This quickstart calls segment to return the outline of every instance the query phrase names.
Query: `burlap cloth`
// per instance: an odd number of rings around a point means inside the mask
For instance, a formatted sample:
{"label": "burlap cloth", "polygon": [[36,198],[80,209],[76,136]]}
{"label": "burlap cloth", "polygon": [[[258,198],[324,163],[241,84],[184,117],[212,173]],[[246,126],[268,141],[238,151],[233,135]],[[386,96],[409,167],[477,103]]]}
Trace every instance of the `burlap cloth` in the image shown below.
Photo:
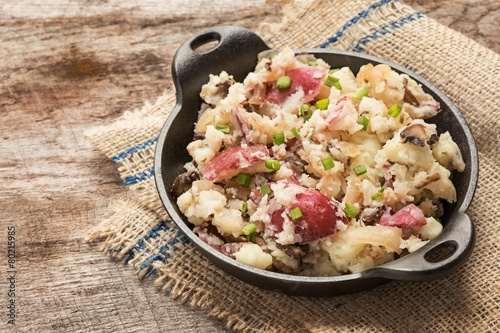
{"label": "burlap cloth", "polygon": [[408,332],[473,332],[500,331],[500,185],[499,151],[500,139],[500,56],[457,32],[443,26],[399,1],[385,0],[375,2],[371,0],[327,0],[292,4],[286,8],[282,25],[263,25],[259,33],[272,48],[281,49],[285,44],[293,48],[324,47],[359,51],[390,60],[418,73],[441,89],[458,106],[470,125],[478,146],[481,169],[475,198],[468,212],[477,227],[477,244],[471,258],[458,271],[443,279],[422,283],[391,282],[371,290],[339,297],[317,299],[287,296],[276,292],[264,291],[239,281],[215,267],[196,250],[169,219],[156,193],[153,174],[153,157],[156,138],[175,101],[173,94],[167,93],[153,105],[145,105],[141,110],[126,113],[111,126],[92,129],[86,133],[96,146],[117,163],[121,176],[137,193],[137,199],[115,203],[116,214],[89,233],[88,240],[104,239],[103,251],[133,266],[141,277],[149,275],[172,296],[195,306],[211,308],[211,315],[227,319],[228,327],[251,332],[320,332],[324,331],[347,332],[377,331]]}

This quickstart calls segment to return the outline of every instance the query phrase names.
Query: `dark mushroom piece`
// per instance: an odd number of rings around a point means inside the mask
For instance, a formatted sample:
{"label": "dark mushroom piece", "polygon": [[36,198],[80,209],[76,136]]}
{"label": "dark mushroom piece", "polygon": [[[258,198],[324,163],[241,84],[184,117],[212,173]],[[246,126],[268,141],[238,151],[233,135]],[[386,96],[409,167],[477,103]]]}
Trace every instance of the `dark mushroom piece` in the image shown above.
{"label": "dark mushroom piece", "polygon": [[414,125],[410,125],[406,128],[400,133],[400,136],[404,143],[409,143],[420,147],[424,147],[425,146],[426,136],[425,129],[423,125],[421,124],[412,124]]}
{"label": "dark mushroom piece", "polygon": [[197,170],[193,170],[181,174],[175,179],[171,190],[172,194],[177,195],[179,195],[178,196],[187,191],[191,188],[193,182],[200,179],[200,175],[198,171]]}
{"label": "dark mushroom piece", "polygon": [[277,243],[276,242],[276,247],[292,258],[299,260],[303,258],[309,251],[309,245],[305,244],[301,245],[298,244],[284,245]]}
{"label": "dark mushroom piece", "polygon": [[361,218],[365,225],[374,225],[379,222],[380,217],[384,211],[384,207],[379,207],[375,208],[368,208],[364,209]]}
{"label": "dark mushroom piece", "polygon": [[404,95],[403,99],[405,103],[406,102],[416,107],[417,107],[421,104],[420,103],[418,100],[409,89],[407,85],[408,81],[406,78],[403,78],[404,90]]}
{"label": "dark mushroom piece", "polygon": [[438,141],[439,141],[439,139],[436,133],[433,133],[427,142],[428,145],[431,146]]}

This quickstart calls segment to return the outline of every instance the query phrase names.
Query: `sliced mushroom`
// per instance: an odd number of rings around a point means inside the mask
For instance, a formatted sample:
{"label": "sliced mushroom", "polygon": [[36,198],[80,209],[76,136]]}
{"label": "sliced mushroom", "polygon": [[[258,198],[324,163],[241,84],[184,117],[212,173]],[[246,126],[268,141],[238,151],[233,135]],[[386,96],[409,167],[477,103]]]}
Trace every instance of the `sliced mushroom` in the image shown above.
{"label": "sliced mushroom", "polygon": [[[221,100],[227,97],[229,90],[229,89],[233,84],[233,82],[229,79],[222,82],[215,84],[215,86],[217,89],[215,93],[213,94],[219,96],[219,100]],[[215,107],[215,104],[213,104],[212,107]]]}
{"label": "sliced mushroom", "polygon": [[175,195],[180,195],[185,192],[189,190],[191,187],[193,182],[200,179],[200,175],[198,171],[197,170],[193,170],[181,174],[175,179],[172,187],[171,192]]}
{"label": "sliced mushroom", "polygon": [[400,133],[400,137],[402,138],[404,143],[410,143],[417,146],[424,147],[425,145],[426,138],[426,134],[424,126],[421,124],[412,124],[414,125],[410,125],[406,128]]}
{"label": "sliced mushroom", "polygon": [[433,133],[430,137],[428,141],[427,142],[428,145],[431,146],[438,141],[439,141],[439,139],[436,133]]}
{"label": "sliced mushroom", "polygon": [[379,222],[380,217],[384,211],[383,207],[378,207],[374,208],[368,208],[364,209],[361,218],[365,225],[374,225]]}
{"label": "sliced mushroom", "polygon": [[305,171],[305,165],[308,164],[304,161],[297,155],[293,153],[287,152],[285,159],[284,158],[285,162],[288,162],[293,171],[294,171],[299,174],[303,174]]}
{"label": "sliced mushroom", "polygon": [[420,183],[416,185],[415,186],[416,189],[420,189],[424,187],[430,183],[433,182],[437,181],[441,179],[441,177],[439,173],[436,173],[432,175],[427,177],[426,180],[425,180]]}
{"label": "sliced mushroom", "polygon": [[408,81],[406,78],[403,78],[404,90],[404,94],[403,101],[408,103],[416,107],[417,107],[421,104],[420,103],[418,100],[409,89],[407,85]]}
{"label": "sliced mushroom", "polygon": [[305,244],[304,245],[294,244],[288,245],[284,245],[277,243],[276,242],[276,247],[281,250],[286,254],[291,257],[298,260],[302,259],[309,251],[309,245]]}

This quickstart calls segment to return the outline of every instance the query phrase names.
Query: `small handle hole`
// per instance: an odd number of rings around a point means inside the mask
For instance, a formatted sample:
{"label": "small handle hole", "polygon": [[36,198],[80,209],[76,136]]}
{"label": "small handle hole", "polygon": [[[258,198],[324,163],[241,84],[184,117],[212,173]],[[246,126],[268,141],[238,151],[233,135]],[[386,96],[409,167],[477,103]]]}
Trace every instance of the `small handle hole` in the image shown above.
{"label": "small handle hole", "polygon": [[437,263],[447,259],[448,258],[453,255],[457,248],[455,244],[448,242],[441,244],[427,252],[424,256],[425,260],[432,263]]}
{"label": "small handle hole", "polygon": [[191,44],[191,48],[196,52],[201,54],[206,53],[213,50],[214,49],[219,45],[221,38],[221,37],[218,33],[212,32],[213,33],[209,33],[199,36],[194,40],[193,40]]}

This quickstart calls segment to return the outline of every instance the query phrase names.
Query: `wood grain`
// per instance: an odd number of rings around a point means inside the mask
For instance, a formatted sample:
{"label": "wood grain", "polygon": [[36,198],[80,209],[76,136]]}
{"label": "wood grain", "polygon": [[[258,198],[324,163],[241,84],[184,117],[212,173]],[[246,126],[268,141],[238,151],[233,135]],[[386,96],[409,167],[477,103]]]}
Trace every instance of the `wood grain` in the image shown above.
{"label": "wood grain", "polygon": [[[207,317],[207,310],[192,308],[165,295],[154,286],[151,278],[140,282],[132,269],[99,253],[97,245],[83,242],[86,231],[113,213],[107,206],[113,199],[123,199],[133,195],[120,181],[114,163],[105,157],[82,136],[83,131],[91,127],[110,123],[125,111],[141,107],[144,101],[152,101],[165,90],[171,89],[170,65],[175,51],[182,41],[203,28],[214,25],[234,24],[255,30],[262,21],[279,22],[279,1],[251,0],[235,2],[229,0],[153,1],[110,1],[86,0],[49,2],[21,0],[0,3],[0,153],[0,219],[2,226],[0,236],[2,280],[6,271],[6,227],[14,225],[17,231],[17,315],[15,332],[112,332],[212,332],[226,330],[224,321]],[[495,22],[500,22],[500,3],[495,0],[473,1],[434,1],[414,0],[406,2],[488,47],[500,52]],[[4,282],[0,286],[0,306],[4,309],[7,286]],[[2,312],[0,330],[10,329]]]}

